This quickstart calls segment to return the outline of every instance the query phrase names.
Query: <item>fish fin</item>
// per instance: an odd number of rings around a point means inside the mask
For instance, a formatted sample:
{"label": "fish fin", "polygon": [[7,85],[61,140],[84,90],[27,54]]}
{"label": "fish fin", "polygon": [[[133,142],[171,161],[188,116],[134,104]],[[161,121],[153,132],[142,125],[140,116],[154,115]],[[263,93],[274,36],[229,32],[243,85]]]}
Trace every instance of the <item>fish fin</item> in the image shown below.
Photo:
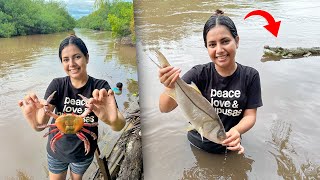
{"label": "fish fin", "polygon": [[174,89],[166,89],[164,93],[176,101],[176,95]]}
{"label": "fish fin", "polygon": [[187,131],[190,131],[195,129],[195,127],[191,124],[189,124],[188,128],[187,126]]}
{"label": "fish fin", "polygon": [[203,143],[203,128],[201,126],[198,131],[201,137]]}
{"label": "fish fin", "polygon": [[149,56],[148,56],[151,61],[157,66],[158,66],[159,69],[163,68],[158,64]]}
{"label": "fish fin", "polygon": [[195,83],[191,82],[192,83],[188,85],[193,88],[195,90],[200,94],[201,94],[201,92],[198,88]]}

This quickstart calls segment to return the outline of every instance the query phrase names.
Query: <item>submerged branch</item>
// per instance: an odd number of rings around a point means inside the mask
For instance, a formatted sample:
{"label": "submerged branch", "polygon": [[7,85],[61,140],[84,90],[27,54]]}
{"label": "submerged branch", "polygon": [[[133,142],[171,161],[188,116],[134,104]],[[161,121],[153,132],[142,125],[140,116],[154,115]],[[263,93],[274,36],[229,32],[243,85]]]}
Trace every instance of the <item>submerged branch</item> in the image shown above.
{"label": "submerged branch", "polygon": [[267,45],[265,46],[264,47],[264,53],[261,59],[262,62],[269,61],[278,61],[282,59],[294,59],[307,57],[312,56],[320,56],[320,47],[304,48],[299,47],[297,48],[289,48],[275,47],[271,47]]}

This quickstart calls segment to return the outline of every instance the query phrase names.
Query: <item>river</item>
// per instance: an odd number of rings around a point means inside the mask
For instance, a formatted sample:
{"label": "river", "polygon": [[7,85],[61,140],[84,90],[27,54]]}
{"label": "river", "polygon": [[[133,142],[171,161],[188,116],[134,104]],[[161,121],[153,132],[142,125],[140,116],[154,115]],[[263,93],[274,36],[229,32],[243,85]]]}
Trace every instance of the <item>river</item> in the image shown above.
{"label": "river", "polygon": [[[1,140],[0,169],[0,179],[23,177],[18,173],[20,172],[34,179],[46,179],[47,175],[46,146],[47,138],[43,138],[45,131],[37,132],[32,129],[24,118],[17,104],[18,100],[23,98],[26,93],[31,92],[36,93],[39,97],[43,97],[46,89],[53,78],[58,77],[66,76],[59,59],[58,52],[59,43],[69,34],[68,32],[44,35],[34,35],[0,39],[0,45],[1,49],[0,56],[0,105],[2,110],[0,113],[0,136]],[[103,32],[79,29],[75,29],[75,34],[85,42],[89,51],[89,63],[87,67],[88,74],[94,77],[107,80],[113,88],[117,82],[123,82],[123,94],[115,96],[121,112],[127,107],[128,101],[132,94],[138,94],[136,55],[136,47],[116,45],[109,32]],[[108,130],[107,126],[100,122],[99,127],[99,134]],[[88,171],[85,176],[86,178],[90,176],[92,172]],[[96,167],[96,162],[91,165]]]}
{"label": "river", "polygon": [[[144,165],[145,179],[159,180],[164,179],[267,179],[320,179],[320,146],[317,139],[320,135],[320,123],[318,115],[320,104],[320,87],[319,74],[320,64],[319,57],[313,57],[266,62],[261,61],[264,45],[287,47],[312,47],[319,46],[320,2],[315,0],[303,2],[297,0],[289,1],[282,0],[254,1],[225,0],[219,1],[195,1],[173,0],[162,1],[150,0],[134,1],[137,38],[137,49],[140,96],[140,105],[142,113],[142,126]],[[233,153],[228,154],[226,158],[222,155],[210,154],[190,146],[186,138],[188,124],[178,108],[171,112],[162,114],[158,109],[158,99],[163,87],[158,78],[158,69],[149,59],[147,55],[152,56],[152,49],[159,49],[168,59],[172,65],[182,69],[182,74],[197,64],[210,62],[202,37],[202,32],[204,24],[214,10],[220,8],[233,19],[237,27],[240,38],[240,42],[236,57],[236,62],[253,67],[259,71],[261,80],[263,105],[257,112],[257,121],[254,127],[242,136],[242,144],[245,148],[244,156]],[[259,9],[265,10],[272,14],[276,21],[282,20],[277,39],[262,27],[268,23],[260,16],[253,16],[244,20],[245,15],[252,11]]]}

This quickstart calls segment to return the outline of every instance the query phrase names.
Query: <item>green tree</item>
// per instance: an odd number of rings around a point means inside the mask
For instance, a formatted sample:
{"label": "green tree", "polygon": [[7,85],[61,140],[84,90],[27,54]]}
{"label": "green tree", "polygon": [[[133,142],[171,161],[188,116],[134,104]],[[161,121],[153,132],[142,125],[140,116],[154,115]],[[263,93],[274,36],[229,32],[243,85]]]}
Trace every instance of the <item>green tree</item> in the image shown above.
{"label": "green tree", "polygon": [[115,0],[111,1],[105,0],[96,0],[95,3],[96,11],[89,15],[81,18],[77,22],[77,27],[93,29],[98,30],[105,30],[112,31],[113,37],[124,37],[130,35],[135,42],[134,20],[133,11],[133,2],[128,2],[121,0]]}
{"label": "green tree", "polygon": [[77,21],[77,27],[83,28],[87,28],[97,30],[111,31],[111,27],[108,21],[107,22],[108,11],[107,6],[102,6],[96,11],[95,11],[89,15],[81,18]]}
{"label": "green tree", "polygon": [[131,34],[130,27],[130,21],[132,20],[133,14],[133,4],[129,2],[115,1],[111,4],[111,6],[110,11],[108,15],[108,20],[112,28],[113,35],[116,37],[122,37]]}
{"label": "green tree", "polygon": [[43,0],[12,0],[8,1],[4,0],[0,0],[0,37],[8,37],[20,35],[25,35],[43,33],[50,33],[70,30],[75,27],[75,21],[68,13],[63,4],[53,1],[48,2]]}

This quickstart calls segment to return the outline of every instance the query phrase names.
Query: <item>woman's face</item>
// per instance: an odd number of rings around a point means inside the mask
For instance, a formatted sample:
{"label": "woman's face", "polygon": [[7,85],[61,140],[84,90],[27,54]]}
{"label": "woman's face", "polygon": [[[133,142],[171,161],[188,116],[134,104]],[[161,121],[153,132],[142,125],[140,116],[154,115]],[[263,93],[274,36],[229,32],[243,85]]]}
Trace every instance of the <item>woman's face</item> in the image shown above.
{"label": "woman's face", "polygon": [[239,38],[240,37],[233,38],[233,37],[229,30],[223,25],[217,25],[217,26],[211,29],[207,34],[207,47],[208,53],[211,59],[215,64],[217,66],[224,69],[227,68],[233,67],[235,62],[236,49],[238,48]]}
{"label": "woman's face", "polygon": [[85,56],[76,45],[70,44],[63,49],[61,53],[62,63],[64,70],[70,77],[71,79],[75,79],[80,80],[83,78],[87,78],[87,74],[86,67],[88,63],[88,56],[89,55]]}

